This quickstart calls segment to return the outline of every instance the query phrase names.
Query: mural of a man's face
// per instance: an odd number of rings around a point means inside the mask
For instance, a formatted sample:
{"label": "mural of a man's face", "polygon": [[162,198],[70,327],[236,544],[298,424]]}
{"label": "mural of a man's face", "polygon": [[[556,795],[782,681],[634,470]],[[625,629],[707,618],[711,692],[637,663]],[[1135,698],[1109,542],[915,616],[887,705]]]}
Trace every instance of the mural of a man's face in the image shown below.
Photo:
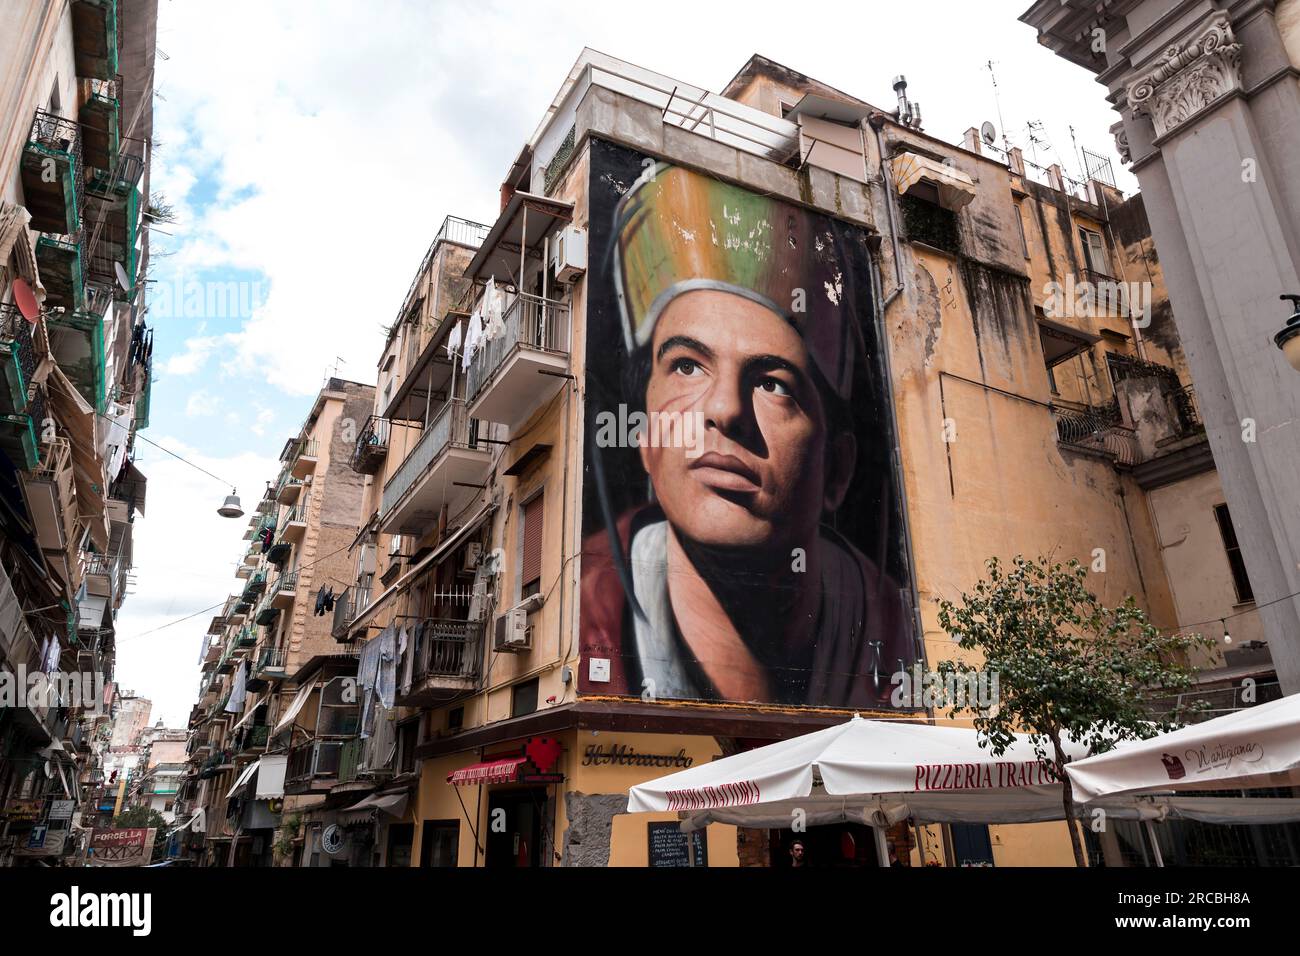
{"label": "mural of a man's face", "polygon": [[[701,545],[720,548],[772,549],[782,551],[806,545],[824,509],[837,507],[846,489],[854,439],[848,434],[828,438],[825,411],[812,374],[812,361],[800,335],[784,318],[752,300],[722,290],[694,290],[675,297],[659,317],[651,343],[651,370],[646,395],[646,413],[695,418],[705,429],[693,448],[641,446],[641,457],[665,516],[679,533]],[[835,452],[827,456],[828,440]]]}

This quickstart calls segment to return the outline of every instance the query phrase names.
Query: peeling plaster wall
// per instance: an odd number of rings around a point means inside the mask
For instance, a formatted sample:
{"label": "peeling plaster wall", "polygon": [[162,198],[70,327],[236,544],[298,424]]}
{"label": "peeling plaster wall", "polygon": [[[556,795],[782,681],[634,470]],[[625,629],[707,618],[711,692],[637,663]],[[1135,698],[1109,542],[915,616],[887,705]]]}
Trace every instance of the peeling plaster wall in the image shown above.
{"label": "peeling plaster wall", "polygon": [[[953,657],[954,647],[937,624],[937,599],[953,598],[984,574],[984,562],[990,555],[1047,554],[1092,565],[1095,548],[1104,550],[1106,571],[1089,582],[1104,601],[1116,604],[1132,593],[1160,625],[1175,623],[1173,606],[1151,524],[1133,479],[1117,473],[1110,460],[1071,451],[1058,445],[1042,354],[1025,299],[1025,280],[968,260],[959,262],[934,251],[911,247],[913,281],[887,317],[902,455],[928,660]],[[944,418],[955,428],[955,441],[944,442]],[[1029,401],[980,387],[981,382]]]}

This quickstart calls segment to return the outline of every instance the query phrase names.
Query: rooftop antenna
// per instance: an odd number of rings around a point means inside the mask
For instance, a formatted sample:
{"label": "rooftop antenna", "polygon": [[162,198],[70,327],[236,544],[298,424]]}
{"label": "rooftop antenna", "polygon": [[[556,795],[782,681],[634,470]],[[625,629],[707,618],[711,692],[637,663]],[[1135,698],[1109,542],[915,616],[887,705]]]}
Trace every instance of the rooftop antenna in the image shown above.
{"label": "rooftop antenna", "polygon": [[327,376],[327,382],[329,378],[337,378],[340,366],[347,363],[343,357],[336,355],[334,364],[330,369]]}
{"label": "rooftop antenna", "polygon": [[1002,132],[1003,147],[1004,151],[1009,154],[1010,148],[1010,143],[1006,134],[1006,125],[1002,114],[995,70],[995,61],[990,59],[985,65],[990,74],[995,102],[995,106],[998,116],[998,125]]}
{"label": "rooftop antenna", "polygon": [[1029,120],[1026,125],[1028,142],[1030,146],[1033,162],[1038,166],[1037,153],[1037,145],[1042,144],[1050,147],[1050,143],[1045,137],[1041,138],[1037,134],[1043,131],[1043,124],[1041,121]]}

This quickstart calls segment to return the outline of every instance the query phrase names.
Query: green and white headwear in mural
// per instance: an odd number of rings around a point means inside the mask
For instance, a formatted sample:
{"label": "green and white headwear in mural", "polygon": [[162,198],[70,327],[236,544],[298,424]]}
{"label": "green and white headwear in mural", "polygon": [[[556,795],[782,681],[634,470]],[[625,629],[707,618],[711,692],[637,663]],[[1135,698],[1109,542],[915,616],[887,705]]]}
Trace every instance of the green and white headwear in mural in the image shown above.
{"label": "green and white headwear in mural", "polygon": [[829,388],[844,401],[851,396],[855,359],[863,346],[855,312],[865,304],[849,300],[861,294],[846,275],[842,233],[828,217],[683,168],[660,163],[638,180],[620,202],[616,212],[616,280],[628,353],[651,342],[657,319],[672,300],[685,292],[706,289],[725,291],[755,301],[790,322],[801,335],[813,361]]}

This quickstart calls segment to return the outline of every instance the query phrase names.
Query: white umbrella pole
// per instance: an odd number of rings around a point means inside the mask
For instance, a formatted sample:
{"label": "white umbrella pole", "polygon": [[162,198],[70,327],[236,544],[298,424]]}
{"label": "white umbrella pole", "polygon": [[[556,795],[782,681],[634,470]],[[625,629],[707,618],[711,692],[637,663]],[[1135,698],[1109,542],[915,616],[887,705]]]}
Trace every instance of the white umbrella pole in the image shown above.
{"label": "white umbrella pole", "polygon": [[1164,864],[1155,829],[1153,823],[1149,820],[1145,820],[1144,824],[1152,845],[1157,867],[1163,868]]}
{"label": "white umbrella pole", "polygon": [[876,849],[880,867],[889,867],[888,852],[888,842],[886,838],[884,829],[882,827],[874,826],[872,828],[875,839]]}

